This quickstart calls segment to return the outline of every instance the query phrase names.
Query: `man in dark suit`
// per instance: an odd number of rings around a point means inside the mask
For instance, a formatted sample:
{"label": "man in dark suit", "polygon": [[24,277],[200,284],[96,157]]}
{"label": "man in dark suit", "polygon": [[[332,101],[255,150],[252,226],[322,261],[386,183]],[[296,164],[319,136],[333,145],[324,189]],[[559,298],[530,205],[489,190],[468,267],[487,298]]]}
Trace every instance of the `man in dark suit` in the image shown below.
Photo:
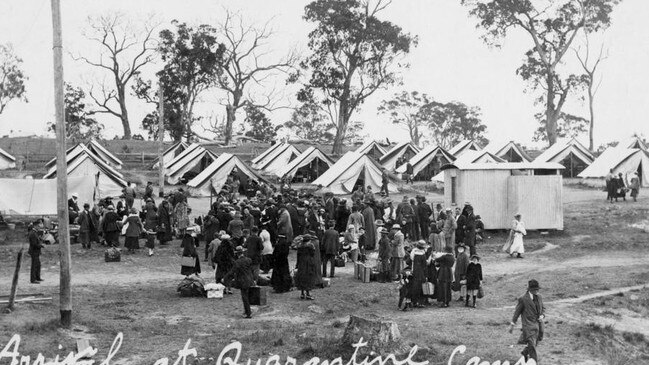
{"label": "man in dark suit", "polygon": [[253,277],[252,265],[252,261],[249,257],[245,255],[245,249],[241,246],[237,246],[235,249],[235,255],[238,257],[233,266],[223,279],[223,283],[233,283],[233,287],[241,289],[241,296],[244,308],[243,318],[251,318],[251,312],[249,299],[250,291],[250,287],[255,285]]}
{"label": "man in dark suit", "polygon": [[38,234],[37,229],[43,229],[43,221],[39,219],[38,221],[34,222],[34,226],[31,228],[28,236],[29,240],[29,246],[28,253],[31,257],[30,283],[34,284],[38,284],[42,281],[41,276],[41,264],[40,259],[41,249],[44,247]]}
{"label": "man in dark suit", "polygon": [[246,241],[246,245],[247,255],[251,260],[251,264],[253,275],[254,280],[257,280],[259,278],[261,259],[261,253],[263,249],[263,244],[261,239],[259,236],[259,230],[257,226],[253,226],[251,230],[251,235]]}
{"label": "man in dark suit", "polygon": [[339,232],[334,229],[334,225],[337,223],[334,219],[329,222],[329,228],[324,233],[322,241],[324,256],[322,260],[323,265],[322,276],[326,276],[327,263],[331,261],[331,268],[329,278],[334,277],[335,273],[335,258],[338,253],[339,249]]}
{"label": "man in dark suit", "polygon": [[519,298],[510,326],[509,332],[511,333],[519,317],[521,317],[522,327],[522,333],[518,343],[527,345],[522,352],[526,361],[531,358],[538,362],[538,356],[536,351],[536,347],[543,337],[543,331],[544,309],[542,299],[538,293],[540,288],[538,281],[531,279],[528,283],[528,290],[523,296]]}

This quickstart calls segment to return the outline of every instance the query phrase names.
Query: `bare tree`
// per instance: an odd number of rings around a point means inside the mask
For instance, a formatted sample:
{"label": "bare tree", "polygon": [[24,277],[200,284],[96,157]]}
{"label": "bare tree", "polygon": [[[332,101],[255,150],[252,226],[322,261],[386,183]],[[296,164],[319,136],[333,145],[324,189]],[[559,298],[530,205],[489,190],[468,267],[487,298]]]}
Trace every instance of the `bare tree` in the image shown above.
{"label": "bare tree", "polygon": [[600,47],[599,53],[591,65],[591,48],[588,34],[585,35],[585,55],[580,54],[580,48],[574,49],[573,50],[585,73],[584,81],[587,87],[590,120],[589,123],[589,150],[594,151],[594,138],[593,134],[595,121],[594,110],[594,100],[603,79],[603,76],[597,77],[597,70],[600,63],[608,57],[608,53],[604,48],[604,43]]}
{"label": "bare tree", "polygon": [[268,22],[260,26],[245,24],[240,13],[232,13],[226,9],[225,18],[217,27],[218,34],[222,37],[226,49],[224,54],[223,71],[217,82],[217,87],[225,91],[227,96],[223,102],[226,110],[226,117],[223,135],[226,145],[230,143],[237,111],[243,107],[252,106],[262,109],[271,110],[277,108],[278,94],[276,89],[269,89],[263,94],[253,93],[264,87],[265,82],[280,73],[285,73],[292,68],[297,59],[293,51],[278,60],[269,60],[270,49],[267,42],[274,34]]}
{"label": "bare tree", "polygon": [[104,70],[112,80],[100,82],[99,91],[91,87],[89,95],[99,108],[98,113],[110,114],[120,119],[124,132],[124,139],[130,139],[132,134],[129,120],[126,97],[129,83],[141,70],[144,66],[152,61],[157,43],[153,33],[157,26],[150,17],[141,23],[141,27],[136,27],[121,13],[88,18],[89,27],[84,34],[86,38],[96,43],[99,47],[99,52],[92,50],[99,57],[73,56],[74,60],[81,60],[90,65]]}

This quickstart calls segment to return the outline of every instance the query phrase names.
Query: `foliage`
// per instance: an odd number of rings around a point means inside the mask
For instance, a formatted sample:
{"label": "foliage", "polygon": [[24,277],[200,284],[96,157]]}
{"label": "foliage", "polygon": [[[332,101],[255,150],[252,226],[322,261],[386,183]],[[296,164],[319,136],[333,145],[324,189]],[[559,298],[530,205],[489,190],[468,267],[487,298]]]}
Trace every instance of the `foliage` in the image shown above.
{"label": "foliage", "polygon": [[[393,69],[404,66],[400,61],[416,42],[416,38],[403,32],[400,27],[390,22],[378,18],[379,13],[385,9],[390,3],[380,0],[372,2],[368,0],[314,0],[305,7],[304,19],[316,26],[309,34],[308,46],[311,52],[300,64],[303,72],[310,71],[308,80],[298,94],[298,100],[320,106],[335,126],[333,154],[342,154],[342,145],[351,116],[357,111],[366,99],[379,89],[398,83],[400,79]],[[300,78],[299,73],[292,75],[289,81],[297,82]]]}
{"label": "foliage", "polygon": [[[163,86],[164,110],[164,120],[165,130],[177,141],[185,137],[189,140],[193,134],[191,127],[199,118],[194,116],[193,109],[199,95],[210,87],[214,86],[222,71],[221,67],[223,61],[224,45],[218,42],[215,29],[208,25],[201,25],[194,27],[175,20],[171,23],[175,26],[174,30],[167,29],[160,31],[160,43],[158,49],[164,65],[162,70],[156,74]],[[158,96],[150,81],[145,81],[138,78],[134,90],[137,96],[153,104],[157,104]],[[157,112],[152,112],[143,119],[142,124],[150,135],[155,135]]]}
{"label": "foliage", "polygon": [[561,116],[561,111],[572,88],[579,83],[581,77],[577,75],[562,76],[557,68],[581,29],[587,34],[607,28],[610,24],[612,8],[621,0],[563,0],[555,1],[545,0],[541,1],[523,0],[462,0],[463,4],[471,7],[471,15],[479,19],[478,27],[484,29],[485,33],[482,38],[487,44],[497,46],[512,28],[523,29],[531,38],[534,47],[527,52],[524,64],[517,70],[517,74],[527,81],[531,89],[541,93],[537,100],[545,105],[545,131],[550,145],[556,141],[557,133],[557,122]]}
{"label": "foliage", "polygon": [[9,102],[14,99],[26,101],[25,92],[25,82],[27,78],[21,69],[22,59],[15,55],[10,44],[4,45],[0,43],[0,115],[2,113]]}
{"label": "foliage", "polygon": [[[86,94],[80,87],[74,87],[66,82],[65,87],[64,101],[65,107],[66,138],[76,141],[86,140],[92,138],[101,138],[101,134],[104,128],[102,124],[92,117],[97,112],[89,110],[85,102]],[[56,132],[56,123],[51,121],[48,125],[48,131],[52,132]]]}
{"label": "foliage", "polygon": [[294,134],[299,138],[305,140],[322,143],[329,143],[333,141],[334,135],[332,132],[335,126],[322,111],[319,106],[308,102],[302,104],[294,110],[289,121],[283,123],[282,127],[288,130]]}
{"label": "foliage", "polygon": [[251,128],[245,132],[245,136],[250,137],[265,142],[270,142],[274,140],[276,136],[278,128],[275,126],[261,109],[252,105],[248,105],[246,108],[246,117],[244,123]]}
{"label": "foliage", "polygon": [[155,28],[151,23],[151,18],[144,20],[140,27],[135,27],[133,23],[121,13],[117,13],[88,18],[89,28],[84,31],[86,38],[92,41],[97,45],[97,49],[93,49],[90,53],[99,57],[92,57],[80,56],[74,58],[80,60],[109,74],[110,83],[101,82],[99,86],[99,93],[91,87],[89,94],[98,107],[97,113],[105,113],[116,117],[121,121],[125,139],[131,139],[131,129],[127,105],[127,91],[131,82],[141,71],[143,67],[153,61],[155,39],[153,35]]}
{"label": "foliage", "polygon": [[[271,88],[266,88],[266,94],[255,93],[258,88],[262,87],[280,73],[288,71],[295,62],[295,56],[291,53],[282,59],[274,60],[268,60],[269,49],[268,42],[274,34],[267,24],[258,26],[254,25],[245,25],[241,14],[231,13],[226,9],[224,21],[217,26],[216,30],[224,42],[223,71],[215,84],[226,93],[226,99],[222,102],[225,106],[226,112],[225,124],[223,130],[218,132],[222,133],[226,144],[229,144],[232,134],[237,111],[243,107],[248,114],[248,107],[253,106],[257,109],[262,109],[272,110],[277,91]],[[212,129],[215,133],[218,125],[213,125]]]}
{"label": "foliage", "polygon": [[[576,138],[588,132],[589,121],[585,118],[565,113],[562,112],[558,120],[557,127],[557,138]],[[533,138],[534,141],[547,141],[547,135],[545,132],[545,127],[544,115],[541,113],[537,113],[536,117],[542,125],[535,131]]]}
{"label": "foliage", "polygon": [[488,141],[485,137],[486,127],[481,120],[481,113],[479,107],[470,107],[460,102],[454,101],[446,103],[442,103],[434,101],[422,107],[420,112],[421,118],[428,121],[428,127],[431,131],[431,137],[437,145],[447,149],[464,140],[473,140],[482,145],[486,145]]}
{"label": "foliage", "polygon": [[386,114],[390,116],[392,123],[403,126],[409,133],[411,141],[416,145],[420,145],[420,139],[424,136],[424,131],[427,127],[427,120],[422,112],[422,108],[433,101],[425,94],[421,94],[416,91],[409,92],[403,91],[400,93],[396,93],[391,100],[383,100],[378,109],[378,113]]}

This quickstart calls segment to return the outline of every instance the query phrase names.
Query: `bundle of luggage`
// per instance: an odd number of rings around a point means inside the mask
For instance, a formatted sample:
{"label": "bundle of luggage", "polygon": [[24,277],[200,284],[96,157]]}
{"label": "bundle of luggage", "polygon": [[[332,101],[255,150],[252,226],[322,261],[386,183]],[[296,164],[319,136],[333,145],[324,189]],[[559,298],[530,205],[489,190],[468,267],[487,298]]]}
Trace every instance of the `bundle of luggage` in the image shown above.
{"label": "bundle of luggage", "polygon": [[105,250],[105,262],[120,262],[121,260],[121,255],[120,251],[116,248],[115,247],[111,247]]}
{"label": "bundle of luggage", "polygon": [[194,274],[186,277],[178,284],[177,290],[182,297],[206,297],[207,293],[205,289],[205,284],[204,280],[200,277]]}

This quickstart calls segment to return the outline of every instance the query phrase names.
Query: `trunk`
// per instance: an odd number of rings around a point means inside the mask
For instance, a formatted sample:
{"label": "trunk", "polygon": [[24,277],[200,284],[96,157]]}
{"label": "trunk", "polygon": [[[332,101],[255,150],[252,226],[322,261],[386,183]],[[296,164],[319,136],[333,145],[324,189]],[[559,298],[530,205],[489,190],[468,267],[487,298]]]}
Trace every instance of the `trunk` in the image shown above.
{"label": "trunk", "polygon": [[128,115],[125,98],[125,92],[124,87],[118,87],[118,100],[120,108],[121,115],[120,117],[122,124],[124,132],[124,139],[131,139],[132,137],[131,130],[129,122]]}
{"label": "trunk", "polygon": [[224,133],[225,145],[229,145],[232,139],[232,135],[233,125],[236,119],[236,112],[240,106],[242,94],[242,91],[236,89],[233,93],[233,102],[229,105],[226,106],[226,122],[225,129]]}
{"label": "trunk", "polygon": [[227,105],[226,108],[226,123],[224,129],[224,134],[225,144],[226,146],[230,144],[231,139],[232,135],[232,127],[235,120],[235,113],[234,109],[232,105]]}
{"label": "trunk", "polygon": [[415,125],[412,129],[411,127],[411,132],[410,134],[411,140],[414,145],[419,146],[419,136],[418,127]]}
{"label": "trunk", "polygon": [[546,119],[546,133],[548,140],[549,146],[553,145],[556,141],[557,135],[557,120],[559,115],[555,109],[554,101],[555,97],[554,83],[553,72],[549,71],[548,70],[546,79],[547,83],[547,90],[546,109],[545,113]]}
{"label": "trunk", "polygon": [[594,150],[594,139],[593,135],[594,127],[594,108],[593,106],[594,102],[594,98],[592,81],[592,77],[591,76],[591,81],[589,84],[588,90],[589,104],[590,119],[589,132],[589,149],[592,153]]}
{"label": "trunk", "polygon": [[345,137],[346,131],[350,116],[349,113],[348,101],[344,99],[340,103],[336,133],[333,146],[332,154],[336,156],[342,156],[342,149],[343,141]]}

